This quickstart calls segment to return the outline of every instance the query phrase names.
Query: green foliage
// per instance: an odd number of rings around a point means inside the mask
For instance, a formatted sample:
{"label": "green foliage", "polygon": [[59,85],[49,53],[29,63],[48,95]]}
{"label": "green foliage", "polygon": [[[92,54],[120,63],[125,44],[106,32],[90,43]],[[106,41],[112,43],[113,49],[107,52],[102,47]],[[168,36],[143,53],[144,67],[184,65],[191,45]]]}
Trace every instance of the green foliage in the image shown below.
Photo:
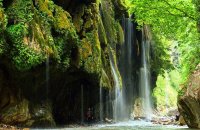
{"label": "green foliage", "polygon": [[31,48],[27,45],[24,44],[23,41],[24,36],[28,33],[27,28],[22,24],[15,24],[17,25],[13,25],[7,28],[7,33],[10,40],[13,43],[12,48],[11,55],[13,64],[15,65],[17,69],[23,71],[23,70],[27,70],[39,64],[43,61],[43,57],[40,52],[37,52]]}
{"label": "green foliage", "polygon": [[102,66],[101,59],[101,55],[100,44],[98,38],[97,32],[95,31],[94,31],[90,33],[86,33],[86,38],[91,46],[92,55],[90,55],[86,58],[88,59],[82,59],[83,64],[84,62],[84,67],[87,72],[92,73],[100,73],[101,71]]}
{"label": "green foliage", "polygon": [[102,20],[104,27],[105,31],[106,29],[107,42],[111,45],[113,46],[111,47],[115,46],[115,45],[117,42],[117,37],[116,33],[117,34],[116,30],[117,24],[115,21],[114,16],[115,16],[112,5],[109,4],[109,1],[102,1]]}
{"label": "green foliage", "polygon": [[117,23],[116,27],[117,33],[117,40],[118,44],[123,44],[124,42],[124,33],[122,28],[120,24],[121,23]]}
{"label": "green foliage", "polygon": [[153,1],[145,0],[129,0],[131,1],[133,6],[130,10],[135,13],[136,17],[136,21],[142,26],[144,24],[148,24],[153,26],[154,31],[161,33],[166,36],[170,37],[174,37],[175,32],[179,30],[185,31],[186,26],[187,28],[188,22],[193,22],[196,18],[194,5],[192,4],[190,0],[175,0],[177,1],[171,0],[163,0],[161,1],[157,0]]}
{"label": "green foliage", "polygon": [[[191,30],[194,31],[188,34],[186,33],[181,37],[187,37],[187,39],[179,41],[184,44],[181,44],[179,50],[181,54],[181,60],[180,58],[182,73],[182,82],[187,82],[187,80],[189,76],[194,70],[198,63],[200,63],[200,50],[199,39],[200,37],[198,35],[197,30]],[[191,28],[195,28],[193,25]]]}
{"label": "green foliage", "polygon": [[170,84],[172,88],[178,92],[180,89],[179,84],[180,86],[181,80],[180,72],[176,71],[178,70],[173,70],[168,73],[170,80]]}
{"label": "green foliage", "polygon": [[0,56],[5,52],[7,47],[6,48],[5,42],[6,44],[4,36],[4,32],[6,28],[7,24],[7,16],[5,14],[3,7],[2,0],[0,0],[0,36],[1,34],[0,39]]}
{"label": "green foliage", "polygon": [[98,29],[98,34],[99,40],[101,44],[101,46],[102,48],[107,46],[108,43],[107,42],[106,32],[103,25],[102,19],[99,20]]}
{"label": "green foliage", "polygon": [[170,60],[170,49],[169,51],[170,45],[170,41],[169,41],[164,37],[160,35],[158,35],[154,33],[153,32],[153,36],[152,51],[153,53],[151,57],[151,71],[157,73],[155,74],[159,74],[163,75],[164,74],[166,69],[169,70],[173,68],[172,64]]}
{"label": "green foliage", "polygon": [[4,53],[5,49],[5,41],[4,37],[0,37],[0,56]]}
{"label": "green foliage", "polygon": [[70,65],[70,61],[71,47],[67,46],[65,42],[66,41],[67,41],[65,38],[61,37],[56,37],[58,38],[54,38],[55,46],[57,50],[58,54],[58,56],[57,60],[58,64],[62,70],[66,70]]}
{"label": "green foliage", "polygon": [[55,14],[53,22],[53,29],[57,35],[55,37],[54,35],[54,40],[56,51],[57,49],[58,55],[57,60],[58,64],[63,71],[67,69],[70,65],[70,60],[72,51],[71,50],[76,47],[79,46],[79,39],[74,26],[72,23],[72,19],[69,13],[65,11],[60,7],[59,6],[55,6]]}
{"label": "green foliage", "polygon": [[30,22],[33,18],[33,14],[34,16],[32,9],[32,1],[30,0],[18,0],[12,4],[7,10],[6,12],[9,18],[9,19],[14,20],[16,21],[14,22],[19,22],[23,23]]}
{"label": "green foliage", "polygon": [[159,75],[157,80],[156,87],[155,89],[154,87],[153,94],[154,96],[157,100],[157,109],[160,110],[164,115],[166,111],[167,113],[167,109],[172,108],[176,108],[177,99],[178,91],[180,80],[180,75],[178,71],[174,70],[172,71],[168,73],[167,74],[166,70],[164,76]]}
{"label": "green foliage", "polygon": [[[153,34],[157,34],[157,37],[163,38],[169,41],[174,41],[178,42],[178,44],[180,55],[181,72],[182,76],[182,82],[186,82],[187,80],[188,75],[193,71],[195,67],[200,61],[200,57],[199,52],[200,52],[200,48],[199,44],[200,36],[198,32],[200,25],[198,28],[197,24],[199,24],[199,6],[198,1],[188,0],[161,0],[163,1],[157,0],[152,1],[148,0],[129,0],[130,12],[135,14],[136,18],[137,23],[138,22],[140,27],[146,24],[151,26]],[[155,43],[156,46],[161,46],[157,44],[163,44],[162,46],[165,47],[167,46],[162,41],[158,43]],[[163,51],[159,56],[163,55],[164,53]],[[160,48],[162,47],[157,47]],[[156,62],[159,63],[161,62]]]}

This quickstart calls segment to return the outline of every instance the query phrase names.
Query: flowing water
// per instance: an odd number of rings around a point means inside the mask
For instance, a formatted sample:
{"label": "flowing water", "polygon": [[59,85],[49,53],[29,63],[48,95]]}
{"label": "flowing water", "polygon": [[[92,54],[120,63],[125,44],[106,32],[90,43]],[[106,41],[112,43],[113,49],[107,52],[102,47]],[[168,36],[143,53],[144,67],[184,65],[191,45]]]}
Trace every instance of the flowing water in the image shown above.
{"label": "flowing water", "polygon": [[81,85],[81,124],[84,124],[84,96],[83,85]]}
{"label": "flowing water", "polygon": [[167,112],[168,112],[169,102],[169,93],[168,95],[169,91],[168,93],[170,85],[170,80],[169,75],[166,71],[165,73],[166,84],[165,89],[165,101],[166,109],[165,107],[166,111]]}
{"label": "flowing water", "polygon": [[99,94],[100,96],[99,95],[100,101],[100,106],[99,115],[100,121],[103,121],[103,97],[102,88],[101,86],[99,92],[101,93]]}
{"label": "flowing water", "polygon": [[121,90],[119,81],[119,77],[118,77],[116,69],[112,60],[110,60],[111,68],[114,79],[115,91],[114,89],[115,93],[115,98],[113,108],[114,106],[113,111],[113,117],[114,121],[118,121],[124,118],[124,115],[123,115],[126,111],[124,110],[125,106],[124,108],[125,105],[123,99],[122,91]]}
{"label": "flowing water", "polygon": [[[182,126],[168,125],[162,125],[152,124],[151,122],[139,121],[128,121],[124,122],[121,122],[113,124],[103,124],[97,125],[99,124],[92,126],[80,126],[73,128],[66,128],[52,129],[55,130],[193,130],[195,129],[190,129],[186,126]],[[40,129],[37,129],[37,130],[41,130]],[[41,129],[42,130],[44,130],[45,129]]]}
{"label": "flowing water", "polygon": [[126,110],[122,113],[124,113],[123,117],[127,119],[131,118],[130,117],[130,112],[133,104],[134,90],[134,89],[133,70],[134,69],[132,69],[134,65],[133,64],[134,60],[133,55],[133,43],[134,45],[133,38],[133,24],[131,20],[131,18],[124,18],[122,22],[122,26],[124,33],[124,42],[121,47],[121,55],[119,61],[119,67],[120,73],[122,77],[122,83],[123,81],[122,88],[122,97],[124,101],[124,110]]}
{"label": "flowing water", "polygon": [[49,76],[50,78],[49,73],[49,55],[47,53],[46,64],[46,77],[45,75],[46,79],[46,98],[48,99],[49,83]]}
{"label": "flowing water", "polygon": [[143,108],[146,119],[149,119],[150,120],[152,116],[152,110],[150,90],[150,78],[149,61],[149,54],[150,44],[148,40],[145,40],[143,37],[142,46],[142,58],[141,60],[142,62],[140,70],[140,86],[141,96],[143,99]]}

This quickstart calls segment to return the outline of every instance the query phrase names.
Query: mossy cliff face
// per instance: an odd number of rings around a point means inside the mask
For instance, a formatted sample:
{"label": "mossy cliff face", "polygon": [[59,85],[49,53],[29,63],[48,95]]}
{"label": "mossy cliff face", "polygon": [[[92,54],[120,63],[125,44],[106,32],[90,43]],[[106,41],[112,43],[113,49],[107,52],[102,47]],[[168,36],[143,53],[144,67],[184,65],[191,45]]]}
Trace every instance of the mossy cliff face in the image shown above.
{"label": "mossy cliff face", "polygon": [[79,121],[81,118],[81,102],[85,103],[82,111],[86,112],[88,107],[93,107],[97,108],[99,101],[99,87],[102,86],[106,96],[107,91],[113,89],[114,83],[110,65],[110,58],[116,59],[115,46],[119,43],[123,43],[123,32],[119,23],[120,18],[126,10],[122,0],[102,0],[101,2],[97,0],[87,0],[83,1],[75,0],[60,0],[56,1],[48,0],[12,0],[10,1],[4,0],[0,2],[0,81],[0,123],[29,126],[54,126],[55,124],[66,124],[72,121]]}
{"label": "mossy cliff face", "polygon": [[183,117],[185,121],[190,128],[200,128],[200,109],[199,111],[200,105],[200,63],[196,68],[196,69],[191,75],[186,86],[179,92],[178,103],[178,108],[180,113]]}

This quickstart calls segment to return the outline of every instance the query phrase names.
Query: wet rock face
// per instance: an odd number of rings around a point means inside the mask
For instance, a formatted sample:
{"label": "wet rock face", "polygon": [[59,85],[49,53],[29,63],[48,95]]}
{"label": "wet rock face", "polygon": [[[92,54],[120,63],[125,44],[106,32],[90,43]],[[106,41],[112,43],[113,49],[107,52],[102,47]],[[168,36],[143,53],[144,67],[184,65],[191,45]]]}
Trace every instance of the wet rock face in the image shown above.
{"label": "wet rock face", "polygon": [[[95,0],[15,0],[9,1],[4,0],[2,7],[0,6],[0,33],[2,36],[0,39],[0,122],[14,125],[35,126],[54,126],[54,123],[63,125],[73,121],[81,121],[81,101],[84,105],[83,112],[85,113],[88,107],[98,108],[99,100],[99,86],[105,87],[105,93],[114,86],[110,65],[108,51],[112,40],[112,47],[117,44],[116,30],[120,29],[119,19],[115,19],[115,12],[116,4],[111,0],[104,0],[105,6],[110,6],[109,11],[104,13],[113,21],[107,26],[105,26],[106,19],[102,20],[99,10],[99,1]],[[113,37],[108,37],[104,31],[110,29]],[[122,8],[120,14],[125,10],[119,1],[118,4]],[[81,87],[83,87],[83,94],[84,100],[81,96]]]}
{"label": "wet rock face", "polygon": [[180,113],[183,117],[185,121],[190,128],[200,128],[200,63],[196,68],[194,72],[192,74],[189,79],[188,85],[183,88],[183,89],[180,93],[178,100],[178,108]]}

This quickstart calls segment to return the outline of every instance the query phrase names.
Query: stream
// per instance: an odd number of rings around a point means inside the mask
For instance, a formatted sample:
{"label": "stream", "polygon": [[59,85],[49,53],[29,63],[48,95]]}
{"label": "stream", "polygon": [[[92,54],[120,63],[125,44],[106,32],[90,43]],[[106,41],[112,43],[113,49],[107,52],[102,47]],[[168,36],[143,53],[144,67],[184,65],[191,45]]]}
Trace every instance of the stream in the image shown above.
{"label": "stream", "polygon": [[[128,121],[124,122],[120,122],[112,124],[102,124],[94,125],[86,127],[83,127],[79,126],[81,127],[71,128],[67,128],[51,129],[54,130],[193,130],[195,129],[191,129],[186,126],[169,125],[162,125],[154,124],[150,122],[142,121]],[[44,129],[32,129],[35,130],[46,130]],[[50,129],[45,129],[48,130]]]}

